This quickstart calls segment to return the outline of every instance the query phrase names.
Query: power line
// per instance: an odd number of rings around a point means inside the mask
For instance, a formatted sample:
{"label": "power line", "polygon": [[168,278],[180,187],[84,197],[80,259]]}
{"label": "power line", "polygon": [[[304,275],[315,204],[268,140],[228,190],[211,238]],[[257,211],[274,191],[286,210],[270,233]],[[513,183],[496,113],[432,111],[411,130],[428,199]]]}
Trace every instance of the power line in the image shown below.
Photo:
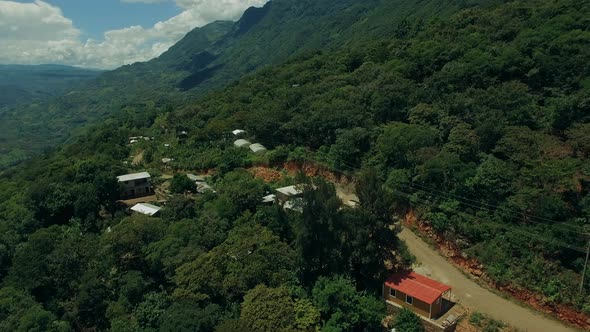
{"label": "power line", "polygon": [[[534,219],[542,220],[547,222],[558,223],[558,221],[542,217],[532,215],[519,211],[513,209],[510,211],[508,209],[490,204],[485,202],[481,202],[464,197],[456,195],[451,193],[447,193],[437,189],[420,184],[416,183],[409,184],[410,185],[428,189],[433,191],[438,192],[451,197],[466,201],[473,202],[477,204],[484,205],[491,208],[480,207],[489,211],[494,212],[497,210],[502,210],[502,208],[506,212],[510,212]],[[563,226],[569,227],[578,231],[584,231],[583,227],[572,225],[567,224],[563,224]],[[585,233],[589,236],[590,234]]]}
{"label": "power line", "polygon": [[[574,227],[576,226],[556,222],[556,220],[554,224],[549,224],[536,221],[530,220],[532,222],[543,226],[550,227],[557,229],[558,228],[563,231],[571,232],[575,234],[580,234],[590,236],[590,233],[585,232],[583,229],[571,229],[560,228],[562,227],[567,226]],[[410,184],[406,184],[405,186],[415,190],[423,192],[443,199],[447,199],[451,196],[456,198],[457,197],[449,194],[445,196],[444,192],[442,195],[437,194],[421,189],[415,187]],[[488,208],[464,202],[460,202],[461,204],[472,207],[474,208],[491,212],[496,212],[495,210]]]}
{"label": "power line", "polygon": [[[514,217],[516,215],[527,216],[531,222],[545,226],[556,228],[559,228],[563,231],[567,231],[588,236],[590,235],[583,227],[567,224],[550,219],[532,215],[524,213],[519,211],[506,209],[483,202],[476,201],[468,198],[449,193],[444,192],[434,188],[415,183],[409,183],[410,186],[417,186],[441,193],[446,196],[449,196],[456,199],[463,200],[461,204],[474,208],[491,212],[496,212],[499,210],[510,214]],[[340,163],[351,170],[360,169],[361,166],[336,158]],[[440,195],[418,188],[413,188],[414,190],[418,190],[441,198]],[[534,220],[534,219],[543,220],[550,223],[550,224]],[[466,202],[473,202],[480,205],[476,205]],[[447,199],[449,197],[441,197]],[[569,228],[571,229],[565,229],[565,227]],[[481,206],[485,205],[489,207]],[[332,168],[336,167],[329,167]]]}
{"label": "power line", "polygon": [[[491,224],[520,233],[547,243],[553,244],[565,248],[583,253],[586,253],[586,249],[571,245],[551,239],[548,239],[539,235],[504,224],[491,221],[485,221],[485,223]],[[589,233],[583,232],[581,227],[564,224],[560,225],[557,221],[545,218],[525,214],[518,211],[512,211],[516,214],[525,215],[530,217],[552,222],[552,224],[541,223],[537,221],[533,221],[539,224],[550,227],[557,227],[566,226],[578,229],[577,230],[569,229],[560,229],[564,231],[575,232],[577,234],[590,235]],[[318,151],[307,147],[304,159],[310,159],[315,163],[325,167],[343,175],[349,176],[348,172],[331,165],[326,165],[314,158],[309,157],[307,151],[316,152]],[[363,167],[361,166],[344,160],[340,158],[335,158],[344,166],[354,172]],[[446,193],[434,188],[429,188],[435,191],[455,198],[482,204],[480,202],[456,195]],[[464,202],[459,203],[475,208],[492,212],[497,211],[482,206]],[[441,198],[448,199],[449,197],[442,196],[438,194],[414,187],[411,188]],[[479,220],[472,216],[460,211],[448,208],[453,212],[464,217]],[[403,195],[409,198],[412,197],[410,194],[396,190]],[[419,197],[414,197],[417,200],[427,201]],[[429,203],[431,207],[439,208],[430,202]],[[419,185],[425,188],[429,189],[427,186]],[[484,205],[493,206],[484,202]]]}
{"label": "power line", "polygon": [[[530,237],[538,240],[565,248],[583,253],[587,251],[583,248],[571,245],[558,241],[541,236],[524,230],[518,229],[512,226],[491,221],[485,221],[484,223],[495,225],[524,235],[528,235]],[[426,202],[432,207],[438,207],[436,206],[426,200],[419,197],[413,197],[409,194],[399,190],[395,190],[404,196],[408,198],[412,198]],[[461,215],[466,218],[477,220],[483,222],[475,217],[454,209],[448,209],[456,214]],[[340,173],[346,175],[342,169],[334,168],[335,171]],[[312,161],[317,162],[316,159]]]}
{"label": "power line", "polygon": [[[448,209],[459,215],[474,220],[489,224],[495,225],[520,234],[527,235],[532,238],[548,243],[583,253],[586,253],[586,249],[544,237],[540,235],[520,229],[516,228],[512,226],[491,221],[482,221],[482,220],[470,215],[463,212],[452,209]],[[424,202],[421,204],[432,206],[432,202],[426,200],[418,197],[412,197],[411,194],[396,190],[400,194],[408,198],[412,198]]]}

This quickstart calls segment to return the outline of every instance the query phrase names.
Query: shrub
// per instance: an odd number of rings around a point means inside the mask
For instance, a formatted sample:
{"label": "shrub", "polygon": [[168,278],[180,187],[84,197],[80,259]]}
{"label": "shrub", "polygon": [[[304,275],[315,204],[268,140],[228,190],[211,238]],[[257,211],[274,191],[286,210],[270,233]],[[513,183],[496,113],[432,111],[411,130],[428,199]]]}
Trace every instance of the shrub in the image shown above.
{"label": "shrub", "polygon": [[420,317],[408,309],[404,307],[395,318],[393,322],[393,326],[397,331],[402,332],[423,332],[424,330]]}

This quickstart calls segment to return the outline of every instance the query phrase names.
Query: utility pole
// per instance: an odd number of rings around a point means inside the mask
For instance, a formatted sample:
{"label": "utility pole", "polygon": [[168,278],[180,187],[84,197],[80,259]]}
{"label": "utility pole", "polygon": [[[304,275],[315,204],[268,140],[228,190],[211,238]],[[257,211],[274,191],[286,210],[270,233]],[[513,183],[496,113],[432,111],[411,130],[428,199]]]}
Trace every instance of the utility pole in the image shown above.
{"label": "utility pole", "polygon": [[580,285],[579,293],[582,294],[583,292],[585,275],[588,262],[590,254],[590,240],[589,238],[587,249],[585,262],[583,270],[582,277]]}

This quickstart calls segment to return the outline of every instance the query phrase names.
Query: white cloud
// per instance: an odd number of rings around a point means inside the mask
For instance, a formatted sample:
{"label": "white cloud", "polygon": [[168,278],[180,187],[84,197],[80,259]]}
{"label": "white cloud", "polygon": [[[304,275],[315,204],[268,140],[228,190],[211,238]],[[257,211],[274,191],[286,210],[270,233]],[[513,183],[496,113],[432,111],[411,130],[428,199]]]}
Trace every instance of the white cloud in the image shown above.
{"label": "white cloud", "polygon": [[167,0],[121,0],[121,2],[128,3],[146,3],[150,4],[157,3],[165,2]]}
{"label": "white cloud", "polygon": [[[122,65],[151,59],[158,56],[183,37],[190,30],[216,20],[236,20],[249,6],[261,6],[269,0],[176,0],[177,5],[184,10],[178,15],[147,28],[135,26],[105,32],[102,40],[81,40],[81,32],[70,19],[66,18],[60,8],[39,0],[29,3],[23,3],[0,0],[0,59],[0,63],[22,63],[27,64],[50,63],[59,63],[79,66],[103,68],[114,68]],[[160,0],[121,0],[127,2],[155,2]]]}

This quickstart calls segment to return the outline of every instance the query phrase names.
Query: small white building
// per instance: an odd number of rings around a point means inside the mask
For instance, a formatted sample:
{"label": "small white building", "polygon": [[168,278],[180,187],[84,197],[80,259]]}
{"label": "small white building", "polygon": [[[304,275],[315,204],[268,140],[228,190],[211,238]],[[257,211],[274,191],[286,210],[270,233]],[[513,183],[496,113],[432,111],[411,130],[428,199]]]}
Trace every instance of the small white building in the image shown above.
{"label": "small white building", "polygon": [[146,215],[151,216],[157,215],[160,212],[161,208],[151,204],[145,203],[141,203],[134,205],[131,209],[132,211]]}
{"label": "small white building", "polygon": [[257,143],[250,145],[250,147],[249,147],[252,152],[258,155],[260,155],[265,154],[268,150],[262,145],[258,143]]}
{"label": "small white building", "polygon": [[270,204],[274,203],[276,199],[276,195],[274,194],[269,194],[271,195],[264,196],[261,201],[264,204]]}
{"label": "small white building", "polygon": [[207,176],[203,175],[199,175],[199,176],[192,174],[187,174],[187,177],[191,180],[195,182],[201,183],[206,181]]}
{"label": "small white building", "polygon": [[232,130],[232,134],[235,136],[239,136],[242,135],[246,133],[246,131],[241,129],[237,129],[233,131]]}
{"label": "small white building", "polygon": [[291,198],[299,197],[303,195],[303,185],[299,184],[300,185],[294,185],[280,188],[276,189],[277,196],[280,200],[285,201],[289,200]]}
{"label": "small white building", "polygon": [[234,142],[234,146],[241,148],[248,148],[252,143],[244,139],[239,139]]}
{"label": "small white building", "polygon": [[175,160],[172,158],[162,158],[162,163],[167,164],[171,163],[171,162]]}

